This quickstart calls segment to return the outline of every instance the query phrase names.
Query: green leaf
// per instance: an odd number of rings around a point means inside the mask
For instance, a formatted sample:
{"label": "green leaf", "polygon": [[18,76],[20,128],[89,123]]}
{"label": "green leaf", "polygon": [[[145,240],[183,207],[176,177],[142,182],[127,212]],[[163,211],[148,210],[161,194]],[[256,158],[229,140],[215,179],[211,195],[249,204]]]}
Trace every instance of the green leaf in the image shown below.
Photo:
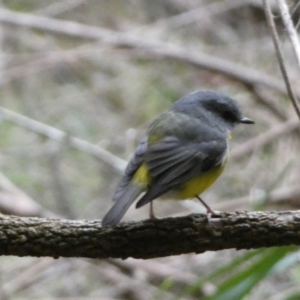
{"label": "green leaf", "polygon": [[185,288],[184,292],[179,295],[177,299],[181,299],[183,298],[187,295],[194,294],[198,293],[201,289],[203,284],[209,281],[222,279],[225,276],[229,276],[227,275],[231,272],[235,272],[238,268],[244,267],[242,266],[247,262],[251,260],[251,261],[256,257],[260,257],[261,253],[261,249],[257,250],[248,251],[243,255],[239,257],[227,265],[216,270],[216,271],[209,275],[205,277],[203,277],[194,283]]}
{"label": "green leaf", "polygon": [[261,255],[260,259],[246,269],[238,272],[219,286],[218,291],[214,295],[206,297],[202,300],[240,300],[248,294],[254,286],[264,278],[271,272],[273,268],[285,255],[291,251],[295,247],[278,247],[276,248],[265,249],[261,250]]}

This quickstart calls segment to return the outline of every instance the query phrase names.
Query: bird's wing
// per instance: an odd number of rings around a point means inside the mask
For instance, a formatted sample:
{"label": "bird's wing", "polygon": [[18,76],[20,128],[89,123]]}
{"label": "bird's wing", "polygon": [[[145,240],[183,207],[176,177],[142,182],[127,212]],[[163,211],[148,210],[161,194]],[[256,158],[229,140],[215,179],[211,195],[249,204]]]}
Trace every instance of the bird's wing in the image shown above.
{"label": "bird's wing", "polygon": [[130,161],[129,162],[121,179],[116,189],[112,199],[113,201],[117,201],[121,199],[128,186],[132,179],[135,173],[142,164],[144,161],[145,154],[147,150],[147,140],[145,137],[141,142],[136,149],[134,154]]}
{"label": "bird's wing", "polygon": [[180,140],[175,137],[169,136],[160,141],[148,146],[147,152],[145,156],[145,162],[148,168],[153,181],[146,194],[141,198],[137,204],[137,208],[149,202],[163,194],[175,189],[187,182],[192,178],[201,174],[221,164],[226,153],[226,140],[221,138],[209,141],[186,141]]}

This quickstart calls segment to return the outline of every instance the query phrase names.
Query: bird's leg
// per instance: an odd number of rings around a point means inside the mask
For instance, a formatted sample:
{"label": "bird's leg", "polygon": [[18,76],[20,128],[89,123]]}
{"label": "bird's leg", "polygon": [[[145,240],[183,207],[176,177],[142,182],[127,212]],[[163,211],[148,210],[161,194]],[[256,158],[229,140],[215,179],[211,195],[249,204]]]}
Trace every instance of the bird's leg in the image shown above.
{"label": "bird's leg", "polygon": [[206,209],[207,210],[207,214],[211,214],[213,217],[213,215],[217,215],[204,201],[199,197],[201,196],[196,195],[195,197],[199,200]]}
{"label": "bird's leg", "polygon": [[154,213],[153,206],[153,201],[150,201],[150,207],[149,214],[149,218],[153,220],[156,219],[157,219]]}

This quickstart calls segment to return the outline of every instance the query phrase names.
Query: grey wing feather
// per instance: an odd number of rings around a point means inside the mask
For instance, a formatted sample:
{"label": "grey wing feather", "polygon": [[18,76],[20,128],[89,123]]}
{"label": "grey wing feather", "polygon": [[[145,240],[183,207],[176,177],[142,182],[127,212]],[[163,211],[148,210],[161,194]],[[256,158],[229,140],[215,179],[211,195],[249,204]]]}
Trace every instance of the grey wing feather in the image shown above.
{"label": "grey wing feather", "polygon": [[160,156],[163,151],[165,140],[163,140],[153,145],[148,147],[147,155],[145,157],[145,161],[154,180],[147,192],[137,203],[136,207],[140,207],[167,192],[177,188],[192,178],[208,170],[221,164],[225,154],[227,146],[225,138],[214,141],[204,142],[189,142],[185,143],[173,137],[173,148],[170,152],[170,137],[167,141],[164,154],[170,154],[168,155]]}
{"label": "grey wing feather", "polygon": [[[180,176],[193,167],[195,158],[197,154],[196,149],[193,144],[189,146],[181,145],[177,139],[173,146],[174,148],[169,151],[166,147],[164,155],[162,155],[161,151],[157,152],[156,147],[150,147],[147,155],[146,162],[151,175],[153,178],[161,177],[160,184],[167,184],[176,178]],[[204,159],[204,154],[202,159]]]}

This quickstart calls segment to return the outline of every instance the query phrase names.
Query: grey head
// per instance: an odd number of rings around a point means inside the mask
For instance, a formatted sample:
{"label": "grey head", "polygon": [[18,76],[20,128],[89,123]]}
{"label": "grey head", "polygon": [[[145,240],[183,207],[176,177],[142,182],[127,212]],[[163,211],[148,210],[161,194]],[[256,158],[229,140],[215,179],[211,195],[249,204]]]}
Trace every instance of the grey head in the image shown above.
{"label": "grey head", "polygon": [[204,122],[208,123],[210,125],[214,125],[219,127],[223,131],[227,131],[231,130],[234,126],[240,123],[249,124],[255,124],[252,120],[243,116],[242,112],[237,102],[231,98],[222,94],[218,92],[207,90],[199,90],[187,95],[183,97],[173,104],[171,108],[172,111],[189,115],[199,119]]}

